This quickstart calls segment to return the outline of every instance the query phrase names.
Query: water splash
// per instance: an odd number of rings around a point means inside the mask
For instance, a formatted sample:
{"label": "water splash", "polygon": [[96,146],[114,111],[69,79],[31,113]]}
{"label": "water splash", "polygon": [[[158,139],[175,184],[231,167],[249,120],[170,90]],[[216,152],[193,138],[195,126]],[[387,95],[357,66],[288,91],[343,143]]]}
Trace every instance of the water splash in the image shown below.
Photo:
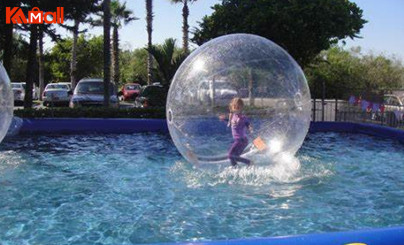
{"label": "water splash", "polygon": [[293,155],[293,154],[286,152],[282,152],[271,157],[268,159],[272,159],[272,164],[270,165],[270,169],[271,167],[274,174],[274,178],[278,180],[280,182],[293,182],[295,177],[298,173],[301,167],[301,165],[300,160]]}
{"label": "water splash", "polygon": [[[284,152],[270,156],[264,155],[258,156],[254,158],[256,165],[249,167],[242,165],[235,168],[227,165],[210,165],[203,168],[199,168],[184,161],[178,161],[171,169],[172,174],[176,175],[190,188],[198,188],[206,186],[216,186],[224,184],[229,185],[258,186],[284,185],[294,185],[302,181],[309,179],[326,177],[332,175],[332,164],[325,164],[303,156],[300,159],[291,154]],[[303,160],[306,167],[302,168],[301,160]],[[277,192],[279,190],[271,190]],[[274,195],[279,195],[275,193]]]}
{"label": "water splash", "polygon": [[21,164],[25,163],[26,161],[21,155],[16,152],[12,150],[7,150],[9,151],[1,151],[0,154],[0,180],[5,177],[5,171],[10,170],[11,170],[18,167]]}

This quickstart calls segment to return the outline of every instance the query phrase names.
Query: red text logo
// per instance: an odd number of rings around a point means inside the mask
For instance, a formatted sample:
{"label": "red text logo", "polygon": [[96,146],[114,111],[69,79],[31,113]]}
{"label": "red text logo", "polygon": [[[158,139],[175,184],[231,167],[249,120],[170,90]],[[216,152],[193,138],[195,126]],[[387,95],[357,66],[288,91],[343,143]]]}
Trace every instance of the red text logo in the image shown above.
{"label": "red text logo", "polygon": [[11,23],[16,24],[44,24],[42,23],[51,24],[64,24],[64,7],[57,7],[57,12],[46,12],[40,11],[40,9],[36,7],[32,8],[32,10],[28,12],[28,19],[24,14],[21,8],[17,7],[9,8],[11,7],[6,7],[6,23],[9,24]]}

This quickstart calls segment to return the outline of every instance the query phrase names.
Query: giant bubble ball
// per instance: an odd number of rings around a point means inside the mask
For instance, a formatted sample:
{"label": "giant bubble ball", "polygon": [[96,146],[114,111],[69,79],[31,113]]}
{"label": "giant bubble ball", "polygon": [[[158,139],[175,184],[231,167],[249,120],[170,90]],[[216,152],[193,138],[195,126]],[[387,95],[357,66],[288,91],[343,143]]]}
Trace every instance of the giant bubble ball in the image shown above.
{"label": "giant bubble ball", "polygon": [[167,99],[166,113],[169,131],[175,145],[187,161],[197,164],[220,163],[228,162],[228,151],[233,142],[232,129],[228,126],[229,110],[229,105],[233,98],[239,98],[244,104],[242,112],[248,119],[253,129],[247,135],[249,144],[240,155],[251,159],[258,158],[264,164],[270,160],[264,160],[282,153],[295,154],[301,146],[309,129],[311,108],[311,98],[309,88],[303,72],[295,60],[283,49],[272,41],[256,35],[246,34],[231,34],[214,39],[204,44],[191,53],[178,69],[170,86]]}
{"label": "giant bubble ball", "polygon": [[6,71],[1,63],[0,64],[0,142],[3,140],[7,133],[11,122],[13,117],[13,113],[14,99],[9,78]]}

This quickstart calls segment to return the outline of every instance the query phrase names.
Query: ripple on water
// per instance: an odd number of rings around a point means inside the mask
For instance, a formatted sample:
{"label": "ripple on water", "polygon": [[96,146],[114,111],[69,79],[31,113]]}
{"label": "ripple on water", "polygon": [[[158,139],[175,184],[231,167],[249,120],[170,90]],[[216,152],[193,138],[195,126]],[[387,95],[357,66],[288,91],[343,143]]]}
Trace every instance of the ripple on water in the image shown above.
{"label": "ripple on water", "polygon": [[297,157],[283,156],[264,165],[258,157],[253,168],[240,167],[236,169],[225,166],[218,166],[198,168],[184,161],[173,146],[168,135],[156,134],[108,135],[60,135],[11,138],[0,145],[0,231],[0,243],[26,244],[126,244],[183,241],[210,240],[325,232],[400,225],[404,222],[404,185],[403,146],[395,141],[383,140],[366,136],[329,133],[320,133],[308,136]]}

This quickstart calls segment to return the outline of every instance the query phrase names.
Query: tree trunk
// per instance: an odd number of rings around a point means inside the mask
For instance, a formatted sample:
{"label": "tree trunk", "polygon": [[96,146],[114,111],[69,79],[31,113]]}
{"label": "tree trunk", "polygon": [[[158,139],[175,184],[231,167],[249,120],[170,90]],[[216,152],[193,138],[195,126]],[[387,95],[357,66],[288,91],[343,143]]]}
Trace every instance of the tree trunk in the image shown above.
{"label": "tree trunk", "polygon": [[104,0],[103,5],[104,21],[103,19],[104,39],[104,45],[103,49],[104,55],[104,105],[105,107],[109,107],[110,98],[109,87],[110,89],[111,69],[111,59],[110,38],[110,21],[111,17],[110,8],[110,0]]}
{"label": "tree trunk", "polygon": [[189,36],[188,38],[189,32],[188,17],[189,15],[188,0],[184,0],[184,5],[182,10],[183,12],[183,49],[184,53],[189,53],[189,43],[188,45]]}
{"label": "tree trunk", "polygon": [[37,29],[38,25],[33,24],[31,25],[30,26],[30,39],[29,48],[26,71],[26,82],[25,93],[24,104],[24,108],[32,108],[32,93],[33,85],[35,78],[34,76],[35,74],[37,43],[38,35],[38,31]]}
{"label": "tree trunk", "polygon": [[113,53],[112,51],[113,59],[113,82],[116,84],[114,85],[118,85],[120,77],[119,57],[119,37],[118,28],[119,27],[115,26],[113,28]]}
{"label": "tree trunk", "polygon": [[6,24],[5,26],[4,24],[6,31],[5,29],[4,38],[4,44],[3,63],[4,67],[10,76],[11,72],[12,62],[13,51],[12,53],[13,47],[13,24]]}
{"label": "tree trunk", "polygon": [[[146,19],[147,23],[148,43],[148,50],[150,50],[152,46],[152,33],[153,29],[152,26],[153,19],[152,4],[152,0],[146,0],[146,8],[147,14]],[[149,85],[152,84],[152,74],[151,74],[153,63],[152,56],[150,52],[148,52],[147,63],[147,82]]]}
{"label": "tree trunk", "polygon": [[77,72],[77,42],[78,38],[80,21],[76,20],[74,20],[73,35],[73,43],[71,52],[72,52],[71,58],[70,71],[70,76],[71,86],[74,91],[77,81],[77,76],[76,78]]}
{"label": "tree trunk", "polygon": [[[43,32],[42,28],[40,28],[39,33],[39,57],[38,61],[39,69],[39,98],[40,100],[44,99],[42,97],[44,89],[44,71],[43,52]],[[37,92],[37,90],[34,91]]]}

